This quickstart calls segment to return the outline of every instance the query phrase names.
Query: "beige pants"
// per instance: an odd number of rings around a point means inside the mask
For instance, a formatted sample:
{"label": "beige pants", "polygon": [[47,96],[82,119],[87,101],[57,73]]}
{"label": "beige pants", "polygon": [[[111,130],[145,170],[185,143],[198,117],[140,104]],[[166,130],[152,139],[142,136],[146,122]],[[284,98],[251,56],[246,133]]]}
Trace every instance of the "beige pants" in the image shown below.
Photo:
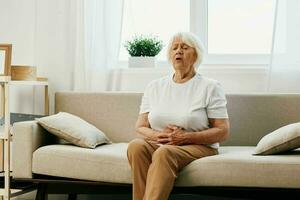
{"label": "beige pants", "polygon": [[172,189],[176,178],[180,170],[191,162],[199,158],[218,154],[218,150],[202,145],[182,145],[184,146],[167,145],[159,146],[141,139],[135,139],[129,143],[127,154],[129,162],[131,166],[133,182],[133,200],[167,200]]}

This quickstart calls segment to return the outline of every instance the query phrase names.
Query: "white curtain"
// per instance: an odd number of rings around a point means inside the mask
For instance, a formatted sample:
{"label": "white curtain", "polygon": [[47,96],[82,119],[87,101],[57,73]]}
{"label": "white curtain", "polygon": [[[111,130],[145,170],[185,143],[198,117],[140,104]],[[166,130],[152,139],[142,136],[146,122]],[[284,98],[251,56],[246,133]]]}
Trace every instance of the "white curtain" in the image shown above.
{"label": "white curtain", "polygon": [[101,91],[114,90],[115,84],[117,84],[113,81],[115,74],[113,69],[117,67],[121,37],[123,8],[123,0],[88,0],[83,3],[83,10],[77,12],[78,16],[76,31],[78,36],[76,40],[77,45],[76,58],[74,70],[74,90],[97,91]]}
{"label": "white curtain", "polygon": [[[32,21],[34,29],[32,37],[34,40],[34,61],[33,65],[37,66],[38,75],[47,77],[49,81],[50,105],[50,112],[53,113],[54,94],[58,91],[74,90],[95,91],[116,90],[116,86],[119,82],[112,80],[116,78],[116,74],[112,74],[112,69],[117,66],[117,62],[122,28],[122,20],[123,0],[40,0],[31,2],[35,7],[32,9],[33,15]],[[40,92],[36,90],[35,105],[39,105],[43,103],[38,96]],[[39,114],[40,108],[35,108]]]}
{"label": "white curtain", "polygon": [[[74,72],[76,71],[74,66],[81,66],[83,62],[81,55],[82,55],[84,41],[82,40],[83,34],[82,23],[83,25],[83,6],[84,0],[36,0],[32,3],[34,4],[32,23],[34,24],[34,33],[32,36],[34,39],[34,61],[33,65],[37,66],[37,70],[38,76],[48,77],[49,83],[50,105],[50,113],[54,113],[54,93],[60,91],[71,91],[74,87]],[[42,92],[40,87],[36,88],[34,105],[35,105],[35,113],[43,113],[41,109],[43,104],[43,99],[38,95]]]}
{"label": "white curtain", "polygon": [[300,93],[300,26],[300,0],[277,0],[274,28],[273,41],[272,54],[271,58],[269,78],[269,82],[268,86],[269,92],[284,93]]}

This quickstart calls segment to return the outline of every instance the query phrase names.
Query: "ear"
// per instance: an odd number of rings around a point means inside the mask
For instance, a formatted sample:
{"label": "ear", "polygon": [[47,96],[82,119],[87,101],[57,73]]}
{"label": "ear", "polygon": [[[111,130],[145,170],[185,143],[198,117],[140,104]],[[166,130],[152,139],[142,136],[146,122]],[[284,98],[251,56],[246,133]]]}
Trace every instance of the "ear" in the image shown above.
{"label": "ear", "polygon": [[193,47],[194,52],[193,50],[194,54],[193,52],[193,63],[195,63],[198,57],[198,55],[195,49]]}

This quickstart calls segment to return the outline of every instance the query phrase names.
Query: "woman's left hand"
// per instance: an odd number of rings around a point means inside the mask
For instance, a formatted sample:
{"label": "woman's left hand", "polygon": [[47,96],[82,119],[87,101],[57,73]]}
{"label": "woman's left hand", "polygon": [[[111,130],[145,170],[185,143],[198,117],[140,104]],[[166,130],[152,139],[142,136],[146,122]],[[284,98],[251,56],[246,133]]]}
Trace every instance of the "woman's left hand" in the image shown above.
{"label": "woman's left hand", "polygon": [[187,139],[186,135],[187,136],[185,133],[187,132],[182,128],[174,125],[169,125],[166,127],[172,130],[172,131],[173,132],[169,133],[168,142],[164,144],[173,145],[183,145],[187,143]]}

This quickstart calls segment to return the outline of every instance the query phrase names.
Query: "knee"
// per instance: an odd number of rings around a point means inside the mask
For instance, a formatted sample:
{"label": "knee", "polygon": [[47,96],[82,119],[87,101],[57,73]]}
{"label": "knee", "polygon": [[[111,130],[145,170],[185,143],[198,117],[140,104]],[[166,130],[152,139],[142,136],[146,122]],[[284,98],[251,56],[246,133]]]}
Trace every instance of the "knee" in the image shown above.
{"label": "knee", "polygon": [[152,157],[152,161],[154,162],[155,161],[162,162],[169,161],[172,156],[172,153],[170,149],[167,145],[163,146],[162,146],[155,151]]}
{"label": "knee", "polygon": [[127,153],[128,156],[134,155],[144,152],[146,149],[146,142],[142,139],[135,139],[133,140],[128,144]]}

